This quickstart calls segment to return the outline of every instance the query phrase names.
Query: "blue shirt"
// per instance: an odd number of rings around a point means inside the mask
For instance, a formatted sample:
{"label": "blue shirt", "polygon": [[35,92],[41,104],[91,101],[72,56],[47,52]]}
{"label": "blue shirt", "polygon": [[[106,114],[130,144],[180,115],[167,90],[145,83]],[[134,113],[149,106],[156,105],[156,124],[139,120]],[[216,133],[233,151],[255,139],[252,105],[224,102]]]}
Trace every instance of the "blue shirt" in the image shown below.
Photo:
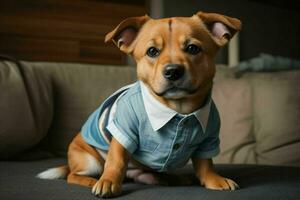
{"label": "blue shirt", "polygon": [[158,171],[164,171],[173,170],[184,166],[192,156],[205,159],[215,157],[219,152],[219,138],[220,120],[218,112],[212,99],[209,99],[205,105],[200,109],[188,115],[183,115],[167,107],[152,96],[145,85],[140,80],[138,82],[120,89],[103,102],[101,106],[90,116],[82,128],[81,133],[85,141],[89,144],[97,148],[107,151],[109,147],[109,143],[112,136],[130,153],[134,159],[147,166]]}

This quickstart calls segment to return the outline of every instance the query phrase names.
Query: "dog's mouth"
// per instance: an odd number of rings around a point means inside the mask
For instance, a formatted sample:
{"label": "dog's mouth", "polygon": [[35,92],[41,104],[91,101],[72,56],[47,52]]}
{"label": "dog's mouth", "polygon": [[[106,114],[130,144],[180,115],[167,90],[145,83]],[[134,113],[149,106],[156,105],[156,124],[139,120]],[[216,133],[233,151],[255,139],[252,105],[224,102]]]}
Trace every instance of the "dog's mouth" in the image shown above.
{"label": "dog's mouth", "polygon": [[196,87],[186,87],[174,86],[175,85],[168,87],[162,91],[160,92],[155,92],[156,95],[169,99],[178,99],[183,98],[187,96],[191,95],[197,92],[198,90],[198,88]]}

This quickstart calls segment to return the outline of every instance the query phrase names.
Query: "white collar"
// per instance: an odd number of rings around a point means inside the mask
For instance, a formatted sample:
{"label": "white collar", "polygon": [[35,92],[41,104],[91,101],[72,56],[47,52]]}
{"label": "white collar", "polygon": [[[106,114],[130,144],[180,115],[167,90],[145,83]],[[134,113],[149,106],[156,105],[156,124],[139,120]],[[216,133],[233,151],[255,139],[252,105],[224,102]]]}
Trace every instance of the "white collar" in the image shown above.
{"label": "white collar", "polygon": [[208,121],[210,111],[211,103],[211,99],[201,108],[194,112],[187,115],[183,115],[168,107],[163,104],[156,99],[155,98],[149,91],[147,87],[141,80],[140,82],[142,96],[146,112],[153,129],[156,131],[160,129],[176,115],[184,116],[195,115],[201,125],[203,129],[204,134],[205,133]]}

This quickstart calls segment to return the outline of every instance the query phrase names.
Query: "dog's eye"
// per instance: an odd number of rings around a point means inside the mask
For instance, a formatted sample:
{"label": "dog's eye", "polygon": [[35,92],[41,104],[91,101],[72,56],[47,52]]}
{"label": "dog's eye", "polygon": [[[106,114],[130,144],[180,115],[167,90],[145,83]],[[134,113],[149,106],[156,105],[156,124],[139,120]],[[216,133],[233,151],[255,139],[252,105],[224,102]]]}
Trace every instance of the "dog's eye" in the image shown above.
{"label": "dog's eye", "polygon": [[194,55],[198,54],[202,49],[196,45],[192,44],[190,44],[185,48],[185,52],[190,53],[188,54]]}
{"label": "dog's eye", "polygon": [[160,53],[160,52],[157,48],[153,47],[151,47],[146,51],[148,52],[146,52],[148,56],[153,58],[158,56]]}

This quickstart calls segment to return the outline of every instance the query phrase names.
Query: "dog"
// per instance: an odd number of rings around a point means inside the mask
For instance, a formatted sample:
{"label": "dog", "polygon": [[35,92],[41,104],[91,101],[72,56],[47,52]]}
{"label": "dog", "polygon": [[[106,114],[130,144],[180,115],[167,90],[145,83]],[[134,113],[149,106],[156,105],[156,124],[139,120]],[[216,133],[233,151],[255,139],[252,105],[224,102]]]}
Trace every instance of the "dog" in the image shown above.
{"label": "dog", "polygon": [[138,81],[117,91],[105,100],[101,105],[88,119],[81,130],[69,145],[68,152],[68,165],[49,169],[39,174],[38,177],[46,179],[65,178],[70,183],[91,187],[94,195],[106,198],[114,197],[120,195],[122,190],[122,182],[126,177],[145,184],[168,184],[166,172],[172,171],[184,166],[191,159],[198,182],[206,188],[218,190],[234,190],[238,188],[238,184],[231,179],[220,176],[213,168],[212,158],[219,153],[219,140],[220,118],[216,107],[212,99],[211,94],[215,72],[214,58],[218,50],[226,44],[241,28],[241,23],[238,19],[215,13],[199,12],[191,17],[177,17],[158,19],[152,19],[148,16],[132,17],[123,20],[116,28],[106,35],[105,42],[112,42],[122,51],[132,56],[137,64],[137,73]]}

